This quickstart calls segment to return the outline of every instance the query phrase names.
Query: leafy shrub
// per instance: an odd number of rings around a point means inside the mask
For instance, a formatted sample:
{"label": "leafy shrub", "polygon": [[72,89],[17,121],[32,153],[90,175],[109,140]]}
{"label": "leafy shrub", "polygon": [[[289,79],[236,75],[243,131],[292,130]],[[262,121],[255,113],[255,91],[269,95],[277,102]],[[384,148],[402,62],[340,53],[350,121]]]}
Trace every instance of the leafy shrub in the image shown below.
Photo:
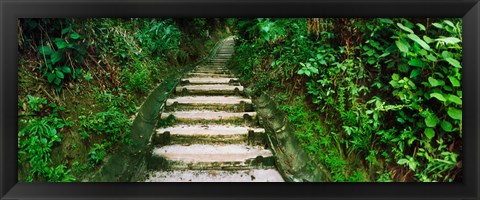
{"label": "leafy shrub", "polygon": [[[20,120],[20,122],[26,124],[18,133],[18,163],[28,163],[29,174],[24,181],[30,182],[36,180],[54,181],[61,182],[67,182],[74,181],[75,177],[70,174],[70,170],[67,170],[65,165],[52,166],[51,159],[51,153],[53,148],[61,142],[60,130],[67,126],[72,126],[71,122],[66,122],[57,117],[56,111],[54,109],[54,114],[41,118],[36,117],[28,120]],[[46,100],[38,97],[29,96],[29,104],[33,107],[35,111],[40,112],[41,107],[36,106],[38,102],[42,102],[39,104],[47,104]],[[57,105],[51,104],[55,107]]]}
{"label": "leafy shrub", "polygon": [[88,159],[91,165],[89,166],[93,167],[99,164],[105,158],[106,154],[106,147],[110,146],[109,143],[99,144],[95,143],[88,153],[89,157]]}
{"label": "leafy shrub", "polygon": [[83,129],[81,132],[83,139],[91,135],[90,133],[93,133],[97,135],[103,135],[108,141],[113,142],[121,142],[128,143],[130,139],[128,137],[131,131],[130,128],[131,123],[127,117],[118,108],[112,107],[107,111],[99,112],[94,115],[84,116],[79,117],[80,121],[80,125]]}
{"label": "leafy shrub", "polygon": [[[323,162],[329,167],[336,181],[380,180],[453,181],[460,172],[462,127],[461,54],[461,19],[341,19],[242,19],[232,23],[237,26],[236,54],[231,65],[237,65],[236,70],[243,75],[242,80],[251,83],[256,91],[270,90],[276,93],[284,93],[307,97],[304,101],[293,100],[293,104],[307,104],[309,109],[285,109],[289,114],[289,121],[296,125],[297,134],[310,156]],[[361,168],[367,168],[368,176],[348,166],[357,166]],[[318,154],[325,154],[343,159],[323,158]],[[311,121],[323,121],[324,125],[310,125]],[[403,174],[394,171],[399,166],[404,167]],[[310,112],[318,114],[321,118],[313,118]],[[406,179],[402,178],[406,173],[414,176]],[[333,148],[329,143],[337,144]]]}

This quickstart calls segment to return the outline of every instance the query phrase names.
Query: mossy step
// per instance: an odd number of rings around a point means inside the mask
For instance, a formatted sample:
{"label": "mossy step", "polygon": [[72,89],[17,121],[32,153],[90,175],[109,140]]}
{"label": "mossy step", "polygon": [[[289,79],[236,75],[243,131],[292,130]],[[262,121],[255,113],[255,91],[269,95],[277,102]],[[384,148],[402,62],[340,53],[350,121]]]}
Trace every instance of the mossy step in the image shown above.
{"label": "mossy step", "polygon": [[274,159],[271,151],[260,146],[251,146],[243,144],[216,145],[194,144],[186,146],[177,144],[154,148],[153,152],[153,156],[160,160],[167,169],[228,169],[232,170],[243,169],[269,169],[274,168]]}
{"label": "mossy step", "polygon": [[195,77],[200,78],[204,77],[213,78],[235,78],[235,76],[231,74],[220,74],[204,73],[189,73],[188,72],[187,77]]}
{"label": "mossy step", "polygon": [[244,122],[252,122],[256,119],[257,113],[255,112],[231,112],[219,111],[197,110],[191,110],[189,111],[185,111],[165,112],[161,114],[161,119],[167,119],[171,115],[173,115],[176,122],[187,123],[216,123],[218,124],[223,123],[227,123],[238,124]]}
{"label": "mossy step", "polygon": [[233,55],[233,53],[220,53],[222,54],[218,54],[213,58],[231,58]]}
{"label": "mossy step", "polygon": [[277,170],[273,169],[254,169],[252,170],[238,170],[234,171],[226,170],[188,170],[166,171],[157,171],[150,174],[146,182],[284,182],[282,177]]}
{"label": "mossy step", "polygon": [[240,79],[236,78],[218,78],[202,77],[198,78],[200,77],[195,78],[193,77],[191,78],[189,78],[181,79],[181,83],[184,84],[229,84],[238,83]]}
{"label": "mossy step", "polygon": [[224,68],[220,69],[210,68],[198,68],[200,69],[195,69],[194,72],[197,73],[203,73],[220,74],[230,74],[230,71],[228,69]]}
{"label": "mossy step", "polygon": [[194,94],[196,95],[201,94],[206,95],[204,94],[213,95],[240,95],[244,93],[244,87],[242,86],[237,86],[218,84],[208,84],[203,85],[189,85],[177,86],[175,91],[177,95],[181,95]]}
{"label": "mossy step", "polygon": [[223,65],[199,65],[198,67],[197,65],[195,69],[212,69],[223,70],[228,69]]}
{"label": "mossy step", "polygon": [[208,124],[210,125],[194,125],[180,124],[172,127],[157,129],[152,139],[152,143],[164,145],[169,144],[241,144],[252,144],[256,145],[263,144],[266,138],[264,128],[254,128],[246,126],[222,125]]}
{"label": "mossy step", "polygon": [[166,100],[166,110],[170,111],[202,109],[203,110],[228,111],[243,112],[249,111],[253,111],[253,107],[252,102],[250,99],[243,98],[239,96],[180,96]]}

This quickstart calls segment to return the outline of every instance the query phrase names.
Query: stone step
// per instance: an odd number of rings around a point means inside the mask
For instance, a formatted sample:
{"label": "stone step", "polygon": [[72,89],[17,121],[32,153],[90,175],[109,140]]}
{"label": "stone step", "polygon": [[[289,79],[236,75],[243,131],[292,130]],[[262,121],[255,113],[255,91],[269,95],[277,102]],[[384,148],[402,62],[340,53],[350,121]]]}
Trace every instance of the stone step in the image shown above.
{"label": "stone step", "polygon": [[237,78],[211,78],[207,77],[201,78],[189,78],[181,79],[181,83],[184,84],[235,84],[239,82],[239,79]]}
{"label": "stone step", "polygon": [[196,73],[203,73],[220,74],[230,74],[229,70],[225,68],[215,69],[217,68],[198,68],[193,71]]}
{"label": "stone step", "polygon": [[233,56],[233,52],[220,52],[219,54],[218,52],[214,58],[231,58]]}
{"label": "stone step", "polygon": [[226,67],[226,63],[206,63],[208,64],[197,66],[196,70],[197,69],[206,69],[204,68],[213,69],[227,69]]}
{"label": "stone step", "polygon": [[243,98],[239,96],[180,96],[166,100],[166,110],[171,111],[202,109],[203,110],[229,111],[236,112],[242,112],[253,111],[253,107],[252,102],[250,99]]}
{"label": "stone step", "polygon": [[227,63],[229,59],[213,59],[209,61],[206,63],[221,64],[223,63],[223,64]]}
{"label": "stone step", "polygon": [[177,95],[181,95],[185,96],[185,95],[189,94],[200,95],[198,94],[207,95],[240,95],[244,93],[244,87],[242,86],[237,86],[218,84],[210,84],[206,85],[189,85],[177,86],[175,91]]}
{"label": "stone step", "polygon": [[195,68],[196,69],[219,69],[217,70],[227,69],[224,65],[200,65]]}
{"label": "stone step", "polygon": [[223,124],[227,123],[232,124],[255,123],[257,112],[231,112],[219,111],[197,110],[191,110],[189,111],[185,111],[165,112],[161,114],[161,119],[168,119],[169,115],[173,115],[175,122],[186,123],[209,123]]}
{"label": "stone step", "polygon": [[152,139],[152,144],[159,144],[163,145],[172,144],[230,144],[236,143],[239,144],[243,143],[253,145],[259,145],[265,143],[266,136],[264,128],[255,128],[244,126],[220,125],[216,125],[212,124],[208,125],[191,125],[183,124],[170,127],[157,129]]}
{"label": "stone step", "polygon": [[159,171],[151,173],[146,181],[147,182],[285,182],[277,170],[273,169],[254,169],[252,170],[238,170],[234,171],[226,170],[189,170],[167,171]]}
{"label": "stone step", "polygon": [[[157,163],[158,167],[169,169],[197,169],[201,170],[208,169],[227,169],[231,170],[242,169],[265,169],[274,168],[274,159],[271,151],[260,146],[250,146],[243,144],[215,145],[196,144],[186,146],[182,145],[171,145],[154,148],[153,153],[153,163]],[[150,168],[156,168],[157,166],[150,164]]]}
{"label": "stone step", "polygon": [[187,74],[187,77],[200,77],[198,78],[202,77],[215,78],[234,78],[236,77],[231,74],[219,74],[203,73],[192,73],[192,72]]}

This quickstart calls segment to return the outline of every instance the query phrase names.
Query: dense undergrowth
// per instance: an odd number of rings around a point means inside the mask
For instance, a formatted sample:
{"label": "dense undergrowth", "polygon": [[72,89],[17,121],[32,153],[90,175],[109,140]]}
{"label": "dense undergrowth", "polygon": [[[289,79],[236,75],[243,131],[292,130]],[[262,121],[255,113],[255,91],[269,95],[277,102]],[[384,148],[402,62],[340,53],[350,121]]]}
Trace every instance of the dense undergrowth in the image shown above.
{"label": "dense undergrowth", "polygon": [[324,163],[332,174],[334,181],[418,181],[423,182],[438,181],[443,182],[462,181],[462,92],[461,88],[462,34],[462,19],[317,19],[230,19],[236,34],[236,54],[230,64],[254,90],[258,94],[263,91],[273,94],[288,115],[288,120],[295,129],[296,135],[311,158]]}
{"label": "dense undergrowth", "polygon": [[206,55],[216,42],[223,37],[226,31],[225,20],[197,18],[199,19],[22,19],[18,21],[18,38],[20,59],[19,63],[18,114],[18,143],[19,181],[77,181],[88,180],[88,176],[101,166],[106,157],[115,152],[119,144],[130,144],[130,126],[137,109],[151,90],[170,74],[177,73],[189,64],[197,61]]}

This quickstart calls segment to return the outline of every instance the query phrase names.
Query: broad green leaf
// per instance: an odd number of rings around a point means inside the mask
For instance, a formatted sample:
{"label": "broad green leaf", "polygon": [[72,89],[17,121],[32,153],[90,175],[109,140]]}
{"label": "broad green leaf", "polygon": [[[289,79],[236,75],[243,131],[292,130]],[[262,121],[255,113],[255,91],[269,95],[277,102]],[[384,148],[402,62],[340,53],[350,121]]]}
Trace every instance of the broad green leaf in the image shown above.
{"label": "broad green leaf", "polygon": [[400,159],[396,162],[398,163],[396,164],[403,165],[409,162],[407,159]]}
{"label": "broad green leaf", "polygon": [[440,121],[436,115],[432,113],[433,114],[431,114],[424,119],[426,120],[424,120],[427,127],[432,127],[432,128],[436,126]]}
{"label": "broad green leaf", "polygon": [[401,87],[400,86],[398,83],[399,82],[395,80],[391,80],[389,83],[392,87],[397,88]]}
{"label": "broad green leaf", "polygon": [[412,59],[408,61],[408,64],[412,66],[421,67],[423,67],[424,66],[422,61],[419,59]]}
{"label": "broad green leaf", "polygon": [[446,60],[446,61],[453,66],[457,68],[462,68],[461,64],[460,63],[460,62],[453,58],[449,57],[444,59]]}
{"label": "broad green leaf", "polygon": [[81,36],[77,33],[72,33],[71,35],[70,33],[70,38],[75,39],[79,39]]}
{"label": "broad green leaf", "polygon": [[416,85],[414,84],[415,83],[409,80],[408,81],[407,83],[411,88],[416,89]]}
{"label": "broad green leaf", "polygon": [[438,99],[440,101],[445,102],[446,100],[444,96],[442,94],[438,93],[432,93],[431,92],[430,97],[434,97]]}
{"label": "broad green leaf", "polygon": [[385,18],[379,18],[378,20],[382,23],[394,24],[392,23],[394,23],[391,19]]}
{"label": "broad green leaf", "polygon": [[449,107],[447,111],[447,114],[452,118],[458,120],[462,120],[462,110],[456,108],[450,107]]}
{"label": "broad green leaf", "polygon": [[61,71],[57,70],[56,72],[56,76],[61,79],[65,78],[64,77],[64,75]]}
{"label": "broad green leaf", "polygon": [[416,42],[417,43],[423,48],[427,50],[430,50],[430,46],[424,41],[416,35],[414,34],[409,34],[408,37],[409,38]]}
{"label": "broad green leaf", "polygon": [[38,50],[40,54],[45,55],[49,55],[53,53],[53,50],[48,46],[40,46]]}
{"label": "broad green leaf", "polygon": [[460,84],[459,79],[458,81],[455,77],[451,76],[448,76],[449,79],[452,84],[453,87],[460,87]]}
{"label": "broad green leaf", "polygon": [[444,59],[453,57],[453,53],[447,51],[443,51],[441,54]]}
{"label": "broad green leaf", "polygon": [[462,105],[462,98],[461,100],[458,96],[450,94],[448,97],[448,100],[458,105]]}
{"label": "broad green leaf", "polygon": [[418,53],[423,56],[427,56],[428,54],[428,53],[425,49],[421,49]]}
{"label": "broad green leaf", "polygon": [[52,54],[51,55],[51,63],[54,64],[61,60],[62,56],[62,54],[58,51],[57,51]]}
{"label": "broad green leaf", "polygon": [[425,31],[426,29],[424,25],[419,23],[415,24],[421,29],[419,30]]}
{"label": "broad green leaf", "polygon": [[67,27],[67,28],[62,29],[61,33],[62,35],[68,33],[68,32],[73,30],[72,29],[71,27]]}
{"label": "broad green leaf", "polygon": [[408,52],[408,46],[404,44],[405,43],[401,40],[398,40],[394,43],[396,43],[396,45],[401,52],[406,53]]}
{"label": "broad green leaf", "polygon": [[421,74],[422,73],[420,69],[413,69],[410,74],[410,78],[414,78]]}
{"label": "broad green leaf", "polygon": [[429,139],[433,138],[435,136],[435,132],[434,129],[430,128],[426,128],[424,131],[425,136]]}
{"label": "broad green leaf", "polygon": [[62,80],[57,77],[55,77],[54,84],[59,85],[60,85],[61,81]]}
{"label": "broad green leaf", "polygon": [[424,34],[423,39],[424,41],[429,44],[430,43],[434,42],[434,40],[429,37],[425,35]]}
{"label": "broad green leaf", "polygon": [[426,56],[428,60],[432,61],[433,62],[437,62],[438,61],[436,57],[431,54],[430,54]]}
{"label": "broad green leaf", "polygon": [[57,38],[55,41],[55,43],[58,49],[62,49],[68,46],[68,43],[64,40],[61,38]]}
{"label": "broad green leaf", "polygon": [[445,82],[442,80],[438,80],[432,77],[429,77],[428,80],[430,84],[432,87],[441,86],[445,85]]}
{"label": "broad green leaf", "polygon": [[450,21],[448,20],[444,20],[444,24],[445,23],[453,28],[455,28],[454,24]]}
{"label": "broad green leaf", "polygon": [[308,69],[307,71],[306,69],[305,74],[310,77],[311,73]]}
{"label": "broad green leaf", "polygon": [[397,23],[397,27],[398,26],[402,29],[408,32],[409,33],[413,34],[414,33],[413,30],[412,30],[409,28],[405,26],[400,23]]}
{"label": "broad green leaf", "polygon": [[451,132],[453,127],[451,123],[447,121],[442,121],[440,125],[441,125],[442,129],[447,132]]}
{"label": "broad green leaf", "polygon": [[54,81],[55,75],[54,73],[53,73],[47,73],[47,78],[48,82],[52,83],[53,79]]}
{"label": "broad green leaf", "polygon": [[414,158],[410,158],[410,160],[408,164],[410,169],[413,171],[417,170],[416,169],[416,165],[417,165],[413,159]]}
{"label": "broad green leaf", "polygon": [[71,74],[71,69],[70,68],[66,66],[62,66],[61,70],[63,70],[61,71],[67,74]]}
{"label": "broad green leaf", "polygon": [[439,38],[434,40],[439,41],[440,41],[444,42],[448,44],[455,44],[460,42],[461,40],[457,38],[453,37],[448,37],[444,38]]}
{"label": "broad green leaf", "polygon": [[453,90],[453,88],[448,85],[444,85],[443,88],[445,91],[452,92]]}
{"label": "broad green leaf", "polygon": [[440,29],[443,29],[443,25],[439,23],[432,23],[432,25]]}
{"label": "broad green leaf", "polygon": [[392,79],[398,81],[400,78],[401,77],[397,74],[395,73],[393,74],[392,75]]}

